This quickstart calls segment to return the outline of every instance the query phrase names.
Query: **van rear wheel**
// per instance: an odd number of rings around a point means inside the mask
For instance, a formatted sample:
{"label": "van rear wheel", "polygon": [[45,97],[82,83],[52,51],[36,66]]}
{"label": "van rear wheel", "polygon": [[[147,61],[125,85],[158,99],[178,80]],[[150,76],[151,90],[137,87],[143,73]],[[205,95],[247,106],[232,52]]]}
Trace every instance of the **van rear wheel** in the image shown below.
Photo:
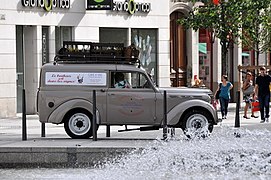
{"label": "van rear wheel", "polygon": [[92,124],[90,116],[86,111],[81,110],[79,111],[73,112],[69,114],[65,120],[64,125],[65,130],[66,132],[71,138],[76,139],[85,139],[91,137],[93,133],[92,132]]}

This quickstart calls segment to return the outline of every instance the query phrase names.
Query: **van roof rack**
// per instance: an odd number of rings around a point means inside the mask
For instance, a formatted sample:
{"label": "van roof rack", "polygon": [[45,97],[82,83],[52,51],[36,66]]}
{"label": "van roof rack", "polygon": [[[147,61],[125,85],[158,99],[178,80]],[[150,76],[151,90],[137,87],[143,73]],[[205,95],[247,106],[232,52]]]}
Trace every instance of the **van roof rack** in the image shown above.
{"label": "van roof rack", "polygon": [[138,59],[139,52],[133,44],[125,48],[123,43],[96,43],[90,42],[68,41],[63,41],[63,46],[55,57],[54,60],[54,64],[59,63],[82,64],[86,64],[90,63],[101,64],[107,63],[112,64],[140,64],[140,61]]}

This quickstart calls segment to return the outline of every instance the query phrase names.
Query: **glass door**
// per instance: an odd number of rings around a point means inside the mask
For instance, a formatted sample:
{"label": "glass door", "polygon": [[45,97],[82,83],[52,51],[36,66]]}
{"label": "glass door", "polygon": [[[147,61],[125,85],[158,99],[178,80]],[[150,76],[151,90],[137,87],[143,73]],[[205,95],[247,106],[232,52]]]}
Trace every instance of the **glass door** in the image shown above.
{"label": "glass door", "polygon": [[23,38],[24,40],[23,31],[23,26],[16,26],[16,74],[17,80],[16,78],[17,96],[17,113],[22,113],[22,91],[24,87],[24,51]]}

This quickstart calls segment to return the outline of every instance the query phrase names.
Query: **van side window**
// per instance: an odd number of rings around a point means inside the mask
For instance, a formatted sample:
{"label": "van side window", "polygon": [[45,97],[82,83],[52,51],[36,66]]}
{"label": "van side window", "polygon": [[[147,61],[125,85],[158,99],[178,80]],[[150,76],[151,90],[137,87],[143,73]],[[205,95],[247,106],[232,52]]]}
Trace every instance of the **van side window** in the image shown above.
{"label": "van side window", "polygon": [[121,72],[115,71],[117,72],[111,72],[111,88],[125,89],[128,88],[150,88],[152,87],[150,82],[149,81],[146,77],[146,75],[138,72]]}
{"label": "van side window", "polygon": [[130,83],[129,73],[125,72],[117,71],[113,71],[115,72],[111,72],[111,88],[124,89],[132,88],[131,84]]}
{"label": "van side window", "polygon": [[125,88],[131,88],[131,86],[128,80],[127,80],[125,76],[127,76],[126,73],[121,72],[118,72],[114,73],[114,79],[115,83],[114,84],[114,88],[122,89]]}
{"label": "van side window", "polygon": [[139,73],[135,73],[135,81],[134,79],[137,88],[150,88],[152,87],[151,84],[148,79],[147,79],[145,74]]}

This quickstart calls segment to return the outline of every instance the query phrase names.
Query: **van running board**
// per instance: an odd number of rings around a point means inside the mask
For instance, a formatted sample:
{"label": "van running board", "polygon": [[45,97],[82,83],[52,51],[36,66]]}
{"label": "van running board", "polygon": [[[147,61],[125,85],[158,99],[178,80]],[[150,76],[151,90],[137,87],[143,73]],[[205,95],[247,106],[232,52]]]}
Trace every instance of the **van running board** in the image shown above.
{"label": "van running board", "polygon": [[126,125],[124,130],[118,130],[118,132],[133,131],[135,130],[144,131],[158,130],[161,128],[158,126],[151,126],[136,128],[128,129]]}

